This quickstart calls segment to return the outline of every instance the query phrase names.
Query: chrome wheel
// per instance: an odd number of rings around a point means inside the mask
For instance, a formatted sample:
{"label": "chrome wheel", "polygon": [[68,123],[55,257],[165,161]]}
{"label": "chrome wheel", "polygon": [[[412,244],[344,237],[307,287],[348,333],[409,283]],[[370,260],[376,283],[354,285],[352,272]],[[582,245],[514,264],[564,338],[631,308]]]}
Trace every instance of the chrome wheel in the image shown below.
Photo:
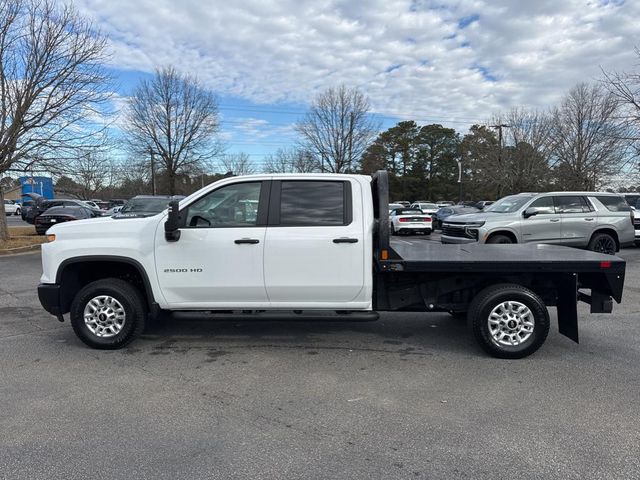
{"label": "chrome wheel", "polygon": [[489,315],[488,322],[489,332],[492,338],[493,342],[500,346],[517,346],[527,341],[533,333],[535,325],[534,315],[528,307],[522,303],[515,301],[505,301],[493,308]]}
{"label": "chrome wheel", "polygon": [[105,295],[101,295],[93,298],[87,303],[84,309],[84,322],[88,329],[95,335],[102,338],[108,338],[117,335],[122,329],[125,323],[126,317],[124,308],[120,302],[111,296]]}

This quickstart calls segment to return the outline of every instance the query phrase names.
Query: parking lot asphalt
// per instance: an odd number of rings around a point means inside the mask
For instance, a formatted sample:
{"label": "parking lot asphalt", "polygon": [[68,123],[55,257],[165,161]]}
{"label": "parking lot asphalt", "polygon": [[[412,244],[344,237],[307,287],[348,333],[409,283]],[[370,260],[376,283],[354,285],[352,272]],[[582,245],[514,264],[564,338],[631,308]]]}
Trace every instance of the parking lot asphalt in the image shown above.
{"label": "parking lot asphalt", "polygon": [[[74,335],[68,322],[60,323],[40,308],[35,291],[41,270],[39,253],[0,258],[0,479],[172,478],[269,479],[309,478],[548,479],[632,479],[640,477],[640,249],[631,248],[620,253],[628,262],[624,300],[611,315],[590,315],[586,306],[580,306],[580,346],[558,334],[556,321],[545,345],[535,355],[519,361],[499,360],[486,356],[467,334],[465,325],[445,314],[383,314],[377,323],[211,322],[204,316],[178,316],[150,326],[142,337],[121,351],[97,351],[86,348]],[[401,237],[401,241],[424,242],[429,238]]]}
{"label": "parking lot asphalt", "polygon": [[17,226],[23,227],[32,226],[32,225],[22,220],[21,216],[20,216],[11,215],[6,217],[7,219],[7,225],[10,227],[19,227]]}

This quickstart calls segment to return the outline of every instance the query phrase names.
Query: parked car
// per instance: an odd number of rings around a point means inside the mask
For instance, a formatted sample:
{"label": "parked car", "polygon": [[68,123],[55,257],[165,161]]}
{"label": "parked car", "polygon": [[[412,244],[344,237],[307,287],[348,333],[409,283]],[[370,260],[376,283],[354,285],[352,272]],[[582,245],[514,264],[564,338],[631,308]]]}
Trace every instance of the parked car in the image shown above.
{"label": "parked car", "polygon": [[110,208],[104,212],[104,216],[112,216],[120,212],[123,207],[123,206],[119,205],[121,206],[115,206]]}
{"label": "parked car", "polygon": [[433,215],[437,212],[438,208],[436,204],[435,203],[427,202],[414,202],[410,207],[410,208],[415,209],[420,209],[423,213],[431,215]]}
{"label": "parked car", "polygon": [[99,205],[95,202],[91,200],[86,200],[82,202],[94,210],[100,210],[100,209]]}
{"label": "parked car", "polygon": [[432,220],[431,215],[425,213],[421,210],[416,208],[398,208],[393,210],[392,211],[390,217],[390,227],[392,235],[400,234],[423,233],[427,235],[430,235],[432,231]]}
{"label": "parked car", "polygon": [[437,207],[440,208],[450,206],[454,206],[455,204],[454,202],[450,201],[440,201],[436,203]]}
{"label": "parked car", "polygon": [[411,204],[411,202],[407,201],[400,200],[400,201],[393,202],[393,204],[399,204],[404,207],[409,207]]}
{"label": "parked car", "polygon": [[640,246],[640,212],[637,211],[640,210],[640,193],[632,193],[630,194],[624,194],[623,196],[628,204],[633,209],[634,213],[635,244],[636,246]]}
{"label": "parked car", "polygon": [[579,247],[602,253],[613,254],[621,248],[634,242],[633,212],[622,196],[617,194],[594,192],[553,192],[540,194],[525,193],[504,197],[480,213],[460,215],[442,222],[442,243],[544,243]]}
{"label": "parked car", "polygon": [[32,200],[23,200],[21,206],[21,217],[23,221],[26,221],[26,216],[29,211],[35,204],[36,203]]}
{"label": "parked car", "polygon": [[399,208],[406,208],[405,206],[399,203],[390,203],[389,206],[389,213],[390,215],[392,211]]}
{"label": "parked car", "polygon": [[478,201],[480,202],[476,202],[475,207],[482,210],[483,209],[495,203],[494,201]]}
{"label": "parked car", "polygon": [[[48,200],[43,197],[38,195],[35,199],[34,204],[27,213],[24,219],[27,222],[31,224],[35,224],[35,219],[40,215],[50,208],[60,206],[73,206],[86,208],[90,208],[81,201],[72,199],[58,199]],[[30,196],[35,194],[26,194]]]}
{"label": "parked car", "polygon": [[15,203],[13,200],[9,200],[5,199],[4,202],[5,214],[8,215],[21,215],[21,209],[20,205]]}
{"label": "parked car", "polygon": [[433,218],[433,229],[440,229],[444,220],[452,216],[452,215],[478,213],[480,210],[474,207],[460,206],[447,206],[439,209]]}
{"label": "parked car", "polygon": [[165,196],[139,195],[134,197],[125,204],[120,211],[113,215],[117,218],[128,217],[143,217],[155,215],[167,209],[169,201],[173,200],[185,198],[184,196]]}
{"label": "parked car", "polygon": [[35,226],[36,232],[40,235],[44,235],[49,228],[54,225],[70,221],[92,218],[100,216],[100,214],[94,210],[85,206],[71,205],[67,205],[65,206],[55,206],[50,208],[35,218]]}

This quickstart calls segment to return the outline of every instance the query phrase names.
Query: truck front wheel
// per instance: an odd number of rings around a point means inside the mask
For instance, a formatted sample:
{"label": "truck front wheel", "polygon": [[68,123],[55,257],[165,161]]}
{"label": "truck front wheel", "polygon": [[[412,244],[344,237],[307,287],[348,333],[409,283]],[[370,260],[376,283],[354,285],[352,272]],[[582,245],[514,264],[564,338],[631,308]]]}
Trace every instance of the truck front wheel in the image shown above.
{"label": "truck front wheel", "polygon": [[468,319],[475,338],[483,349],[491,355],[500,358],[516,359],[525,357],[535,352],[545,341],[549,331],[550,324],[548,311],[544,303],[536,293],[526,288],[516,284],[499,284],[485,288],[471,302],[468,313]]}
{"label": "truck front wheel", "polygon": [[101,349],[117,349],[123,347],[143,331],[146,313],[143,297],[137,288],[124,280],[113,278],[107,278],[90,283],[80,290],[73,299],[70,310],[70,317],[72,328],[81,341],[92,348]]}

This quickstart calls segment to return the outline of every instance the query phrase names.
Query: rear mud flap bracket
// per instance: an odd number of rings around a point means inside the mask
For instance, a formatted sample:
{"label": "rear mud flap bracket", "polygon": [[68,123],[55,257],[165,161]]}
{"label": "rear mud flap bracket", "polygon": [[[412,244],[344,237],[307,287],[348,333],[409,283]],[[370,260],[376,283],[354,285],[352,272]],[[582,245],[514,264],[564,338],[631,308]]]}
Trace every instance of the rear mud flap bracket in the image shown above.
{"label": "rear mud flap bracket", "polygon": [[561,274],[557,280],[557,312],[559,331],[561,334],[569,338],[579,344],[578,327],[577,302],[578,298],[577,285],[577,274]]}

